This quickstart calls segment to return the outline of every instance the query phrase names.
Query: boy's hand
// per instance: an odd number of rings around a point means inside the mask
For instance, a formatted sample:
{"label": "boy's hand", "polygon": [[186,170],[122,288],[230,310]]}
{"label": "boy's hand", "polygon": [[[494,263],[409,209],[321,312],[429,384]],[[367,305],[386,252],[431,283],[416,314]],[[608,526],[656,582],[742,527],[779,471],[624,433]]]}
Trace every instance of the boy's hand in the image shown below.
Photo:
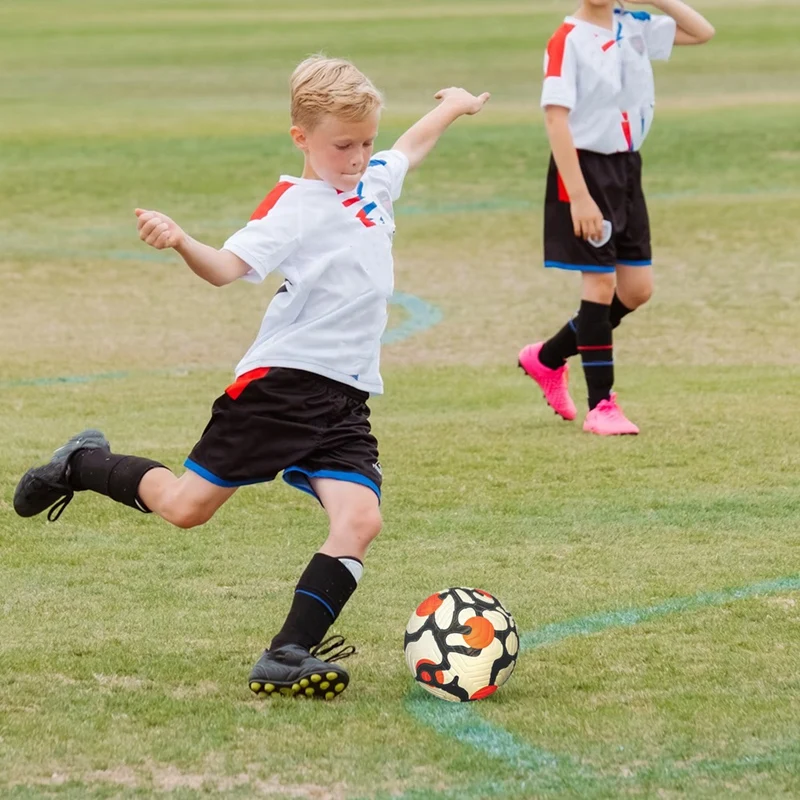
{"label": "boy's hand", "polygon": [[586,240],[593,239],[598,240],[602,238],[603,226],[603,216],[598,206],[591,196],[587,194],[585,198],[573,199],[571,203],[571,213],[576,237]]}
{"label": "boy's hand", "polygon": [[459,115],[473,115],[479,112],[490,98],[490,93],[486,92],[478,96],[475,96],[463,88],[453,87],[443,89],[436,93],[435,98],[445,104],[449,105],[458,110]]}
{"label": "boy's hand", "polygon": [[138,219],[137,227],[140,239],[149,245],[159,250],[170,248],[178,248],[185,242],[186,234],[171,218],[157,211],[147,210],[137,208],[135,212]]}

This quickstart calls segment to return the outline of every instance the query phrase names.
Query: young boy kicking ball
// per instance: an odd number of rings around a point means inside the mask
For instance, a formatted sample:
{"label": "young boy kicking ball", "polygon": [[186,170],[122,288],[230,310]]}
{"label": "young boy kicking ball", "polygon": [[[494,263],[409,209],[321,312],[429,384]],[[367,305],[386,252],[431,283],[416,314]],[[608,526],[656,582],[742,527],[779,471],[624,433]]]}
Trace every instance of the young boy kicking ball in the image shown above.
{"label": "young boy kicking ball", "polygon": [[328,538],[300,576],[286,620],[252,670],[248,685],[258,695],[280,692],[332,699],[346,688],[350,676],[336,661],[354,652],[340,637],[329,643],[321,642],[358,585],[367,548],[380,531],[381,474],[377,442],[370,430],[368,398],[384,390],[379,369],[380,342],[387,320],[387,302],[393,291],[392,238],[395,230],[393,204],[400,196],[406,172],[419,166],[444,132],[459,117],[478,113],[490,97],[451,87],[437,93],[438,106],[411,127],[390,150],[373,156],[383,98],[367,77],[348,61],[317,56],[300,63],[291,78],[291,137],[305,158],[302,177],[282,176],[243,229],[233,234],[219,250],[196,241],[162,212],[137,209],[139,238],[157,249],[173,248],[199,277],[219,287],[239,279],[257,283],[276,270],[285,280],[267,308],[258,337],[235,369],[235,380],[213,404],[211,420],[185,462],[187,470],[179,478],[159,462],[137,456],[116,454],[100,431],[84,430],[58,449],[49,463],[26,472],[15,491],[14,506],[19,516],[30,517],[49,509],[48,519],[56,520],[77,491],[91,490],[143,512],[152,512],[181,529],[206,523],[240,486],[271,481],[281,472],[285,481],[317,498],[330,518]]}

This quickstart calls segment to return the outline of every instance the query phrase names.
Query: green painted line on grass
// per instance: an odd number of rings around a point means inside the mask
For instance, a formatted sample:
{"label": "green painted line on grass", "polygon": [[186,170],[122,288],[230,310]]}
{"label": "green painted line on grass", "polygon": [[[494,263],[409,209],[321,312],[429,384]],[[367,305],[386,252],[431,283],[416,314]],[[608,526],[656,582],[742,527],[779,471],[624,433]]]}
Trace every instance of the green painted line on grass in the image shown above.
{"label": "green painted line on grass", "polygon": [[[441,322],[443,315],[440,308],[414,295],[403,292],[395,292],[389,302],[405,310],[408,316],[400,325],[385,332],[382,341],[384,345],[396,344],[433,327]],[[0,381],[0,389],[14,388],[34,386],[38,387],[82,384],[125,379],[142,375],[163,377],[179,374],[185,375],[189,372],[204,372],[229,369],[229,367],[207,367],[203,368],[168,368],[157,370],[135,371],[116,371],[82,375],[29,378]]]}
{"label": "green painted line on grass", "polygon": [[551,624],[522,636],[520,642],[521,650],[531,649],[559,642],[571,637],[589,635],[615,627],[628,627],[671,614],[692,611],[767,594],[771,595],[783,591],[800,591],[800,575],[785,578],[757,583],[741,588],[702,593],[694,596],[672,599],[659,604],[638,609],[629,609],[602,613],[568,621]]}
{"label": "green painted line on grass", "polygon": [[[416,685],[406,700],[406,708],[412,717],[441,735],[469,745],[490,758],[499,760],[525,776],[524,788],[516,780],[508,779],[490,785],[476,784],[441,792],[410,792],[402,795],[403,800],[419,800],[426,798],[501,796],[504,790],[509,798],[527,790],[535,792],[572,792],[580,796],[581,790],[618,789],[644,778],[669,778],[732,772],[746,772],[768,765],[797,765],[800,760],[800,744],[771,753],[743,757],[733,760],[705,760],[679,765],[666,761],[640,769],[626,776],[601,776],[567,756],[556,755],[519,740],[507,731],[480,718],[474,704],[448,704],[422,693]],[[800,576],[790,576],[737,588],[701,593],[693,596],[671,599],[657,605],[601,613],[547,625],[520,637],[521,651],[552,645],[577,636],[587,636],[615,628],[629,627],[666,616],[721,606],[732,602],[789,591],[800,591]]]}

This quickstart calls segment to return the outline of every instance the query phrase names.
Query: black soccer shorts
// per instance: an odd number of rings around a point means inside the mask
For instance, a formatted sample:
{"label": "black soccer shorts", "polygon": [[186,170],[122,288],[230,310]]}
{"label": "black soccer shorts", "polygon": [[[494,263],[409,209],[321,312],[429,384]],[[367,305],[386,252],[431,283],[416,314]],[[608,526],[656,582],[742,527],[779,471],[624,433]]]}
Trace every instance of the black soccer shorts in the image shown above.
{"label": "black soccer shorts", "polygon": [[315,496],[310,478],[330,478],[366,485],[380,498],[382,479],[377,442],[370,429],[367,393],[317,374],[295,369],[270,367],[253,370],[241,376],[214,402],[210,421],[185,462],[187,468],[218,486],[235,487],[271,481],[282,471],[285,482]]}
{"label": "black soccer shorts", "polygon": [[545,267],[586,272],[613,272],[616,264],[631,266],[650,266],[652,262],[651,239],[648,210],[642,188],[642,162],[639,152],[627,152],[608,155],[585,151],[578,151],[580,165],[590,193],[602,212],[604,219],[612,223],[612,236],[608,243],[597,247],[575,235],[568,193],[551,155],[547,179],[544,220]]}

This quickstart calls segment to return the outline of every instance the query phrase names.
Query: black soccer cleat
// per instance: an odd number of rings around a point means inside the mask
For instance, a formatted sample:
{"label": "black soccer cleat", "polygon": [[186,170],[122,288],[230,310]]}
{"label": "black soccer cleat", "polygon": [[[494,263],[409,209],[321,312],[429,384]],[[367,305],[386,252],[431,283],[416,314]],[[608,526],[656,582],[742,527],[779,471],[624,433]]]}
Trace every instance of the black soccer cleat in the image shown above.
{"label": "black soccer cleat", "polygon": [[[295,644],[287,644],[273,650],[265,650],[251,672],[249,679],[249,688],[257,695],[262,697],[280,694],[288,697],[299,696],[331,700],[343,692],[349,683],[349,674],[340,666],[332,662],[348,657],[356,652],[353,646],[343,647],[345,639],[340,636],[333,636],[309,650]],[[327,655],[337,648],[341,648],[327,660],[317,657]]]}
{"label": "black soccer cleat", "polygon": [[91,429],[79,433],[55,451],[50,461],[45,465],[29,469],[20,480],[14,493],[13,504],[16,513],[23,517],[32,517],[50,508],[47,519],[52,522],[56,521],[74,496],[75,490],[69,482],[70,458],[81,449],[105,449],[110,451],[110,446],[104,435],[99,431]]}

